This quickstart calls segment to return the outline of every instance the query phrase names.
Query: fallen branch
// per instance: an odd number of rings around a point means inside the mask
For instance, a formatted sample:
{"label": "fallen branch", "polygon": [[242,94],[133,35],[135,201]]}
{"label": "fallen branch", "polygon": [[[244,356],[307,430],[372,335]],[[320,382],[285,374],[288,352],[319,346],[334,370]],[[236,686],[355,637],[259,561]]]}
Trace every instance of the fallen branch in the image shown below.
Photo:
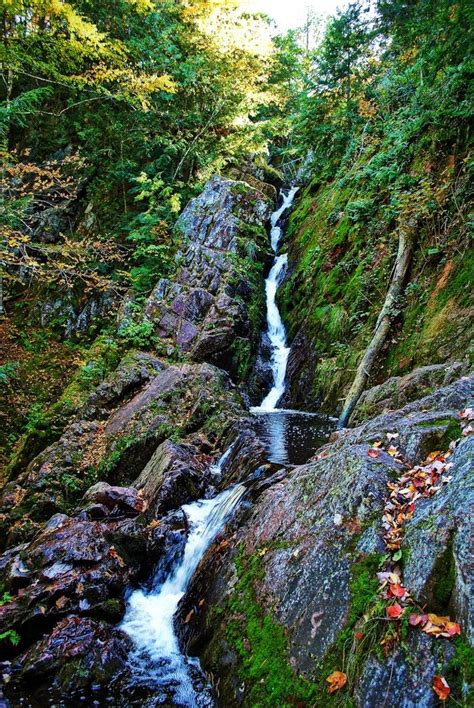
{"label": "fallen branch", "polygon": [[372,367],[391,329],[392,323],[398,312],[397,308],[399,304],[410,265],[415,242],[415,228],[401,228],[399,237],[398,252],[390,283],[384,303],[377,320],[373,336],[357,369],[355,377],[350,390],[346,398],[338,424],[339,429],[346,427],[355,408],[365,388],[371,372]]}

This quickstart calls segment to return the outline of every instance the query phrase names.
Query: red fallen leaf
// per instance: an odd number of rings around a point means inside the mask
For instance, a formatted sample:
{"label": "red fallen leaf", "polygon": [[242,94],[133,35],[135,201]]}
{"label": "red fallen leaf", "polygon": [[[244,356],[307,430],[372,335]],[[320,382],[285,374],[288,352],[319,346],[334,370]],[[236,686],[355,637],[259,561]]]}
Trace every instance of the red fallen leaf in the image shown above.
{"label": "red fallen leaf", "polygon": [[407,591],[402,585],[398,584],[390,584],[389,588],[390,590],[391,595],[395,597],[402,598],[407,594]]}
{"label": "red fallen leaf", "polygon": [[362,632],[356,632],[354,635],[354,637],[356,641],[360,641],[364,636],[364,633]]}
{"label": "red fallen leaf", "polygon": [[398,603],[394,603],[394,604],[387,607],[386,612],[388,617],[392,619],[399,619],[403,613],[403,609]]}
{"label": "red fallen leaf", "polygon": [[374,458],[378,458],[380,455],[380,451],[376,449],[372,448],[370,448],[367,453],[369,457]]}
{"label": "red fallen leaf", "polygon": [[345,673],[339,671],[335,671],[327,677],[326,681],[330,684],[328,688],[328,693],[333,693],[343,688],[347,681],[347,677]]}
{"label": "red fallen leaf", "polygon": [[445,627],[445,629],[448,633],[450,636],[454,636],[457,634],[461,634],[461,629],[460,625],[454,622],[448,622]]}
{"label": "red fallen leaf", "polygon": [[441,676],[435,675],[433,681],[433,689],[441,701],[445,701],[449,697],[451,690],[445,678]]}

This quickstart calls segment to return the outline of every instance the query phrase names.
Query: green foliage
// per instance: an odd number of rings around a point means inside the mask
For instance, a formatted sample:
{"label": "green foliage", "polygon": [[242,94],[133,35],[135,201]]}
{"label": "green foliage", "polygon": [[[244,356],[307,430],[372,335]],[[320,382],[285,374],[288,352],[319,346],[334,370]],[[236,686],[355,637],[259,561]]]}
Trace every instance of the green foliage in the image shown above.
{"label": "green foliage", "polygon": [[11,384],[17,377],[17,372],[18,364],[14,362],[7,362],[7,363],[0,365],[0,385],[4,385],[3,386]]}
{"label": "green foliage", "polygon": [[[471,161],[469,156],[471,105],[469,30],[474,15],[468,3],[443,0],[435,5],[429,0],[414,3],[379,1],[373,14],[366,14],[363,2],[353,2],[330,22],[320,47],[312,53],[309,66],[293,56],[294,72],[304,75],[299,84],[293,85],[288,103],[291,141],[277,150],[279,159],[305,164],[310,183],[300,195],[289,221],[290,275],[282,289],[282,313],[293,337],[302,327],[320,359],[314,375],[314,397],[333,413],[352,380],[358,360],[370,340],[386,292],[396,253],[399,229],[415,229],[417,239],[410,284],[396,311],[394,331],[376,367],[385,369],[369,384],[373,385],[387,376],[406,372],[417,366],[445,360],[448,346],[451,358],[463,358],[469,345],[468,273],[472,268],[469,235]],[[435,38],[444,37],[441,47]]]}
{"label": "green foliage", "polygon": [[13,598],[11,594],[7,592],[3,592],[3,593],[0,599],[0,607],[4,605],[9,603]]}
{"label": "green foliage", "polygon": [[25,428],[25,432],[28,434],[36,433],[40,431],[44,431],[48,427],[49,421],[47,414],[43,406],[39,403],[35,403],[30,408],[27,415],[27,419]]}
{"label": "green foliage", "polygon": [[156,339],[153,334],[153,327],[152,323],[146,321],[138,322],[132,322],[129,323],[120,331],[119,336],[127,345],[137,348],[142,348],[149,347]]}
{"label": "green foliage", "polygon": [[21,639],[19,634],[16,631],[12,630],[7,630],[7,631],[0,633],[0,641],[5,640],[9,641],[13,646],[17,646],[20,642]]}
{"label": "green foliage", "polygon": [[[264,80],[270,69],[272,47],[268,35],[268,23],[260,16],[249,14],[229,0],[210,3],[194,0],[184,3],[179,0],[120,0],[111,4],[102,0],[32,0],[27,3],[13,0],[7,4],[2,20],[4,41],[0,49],[2,84],[6,88],[0,108],[1,149],[6,155],[9,229],[0,246],[8,254],[9,270],[1,270],[6,277],[26,269],[30,278],[69,287],[79,279],[91,288],[126,290],[130,285],[139,293],[148,293],[158,278],[172,271],[177,243],[172,227],[182,205],[209,176],[239,162],[249,153],[262,154],[267,139],[254,115],[272,99]],[[50,191],[54,185],[54,207],[68,196],[50,156],[67,152],[79,167],[72,182],[85,193],[88,217],[79,235],[71,223],[71,234],[61,234],[60,246],[33,239],[29,221],[31,213],[24,219],[25,198],[40,210],[49,200],[30,176],[40,163],[46,174],[40,185]]]}

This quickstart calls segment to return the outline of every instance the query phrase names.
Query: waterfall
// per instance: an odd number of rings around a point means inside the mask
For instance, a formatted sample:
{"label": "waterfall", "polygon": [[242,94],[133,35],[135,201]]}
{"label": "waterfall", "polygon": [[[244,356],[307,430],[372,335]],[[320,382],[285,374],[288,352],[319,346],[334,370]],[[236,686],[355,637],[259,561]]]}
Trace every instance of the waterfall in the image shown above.
{"label": "waterfall", "polygon": [[[276,301],[277,290],[283,279],[287,268],[287,254],[277,255],[265,283],[267,314],[267,332],[272,348],[271,365],[273,380],[273,386],[260,405],[251,409],[254,412],[271,412],[277,410],[277,405],[285,390],[285,381],[288,358],[291,349],[287,345],[285,328]],[[283,200],[281,206],[271,215],[271,227],[270,236],[272,248],[276,255],[282,234],[282,229],[278,224],[282,216],[291,206],[298,188],[293,186],[286,195],[282,192]]]}
{"label": "waterfall", "polygon": [[191,528],[182,558],[164,583],[153,585],[151,591],[140,589],[133,592],[129,599],[125,616],[121,628],[133,639],[134,647],[130,659],[134,684],[164,686],[173,691],[173,705],[191,707],[209,704],[209,698],[199,694],[193,689],[192,668],[195,674],[199,663],[181,653],[174,629],[174,615],[196,569],[206,550],[221,530],[246,491],[246,486],[239,484],[226,490],[213,499],[197,501],[182,507]]}

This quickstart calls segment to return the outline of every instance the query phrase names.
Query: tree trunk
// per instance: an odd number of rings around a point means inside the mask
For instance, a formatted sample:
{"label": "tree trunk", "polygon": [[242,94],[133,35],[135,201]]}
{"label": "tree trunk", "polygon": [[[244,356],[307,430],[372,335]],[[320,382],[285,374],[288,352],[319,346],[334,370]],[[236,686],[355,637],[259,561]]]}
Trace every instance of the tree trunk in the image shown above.
{"label": "tree trunk", "polygon": [[343,411],[339,419],[338,425],[339,429],[346,427],[362,393],[365,389],[373,364],[383,345],[391,329],[392,322],[397,313],[396,309],[402,295],[406,278],[411,261],[415,239],[415,228],[400,228],[398,252],[387,294],[376,324],[373,336],[357,369],[355,377],[344,404]]}

